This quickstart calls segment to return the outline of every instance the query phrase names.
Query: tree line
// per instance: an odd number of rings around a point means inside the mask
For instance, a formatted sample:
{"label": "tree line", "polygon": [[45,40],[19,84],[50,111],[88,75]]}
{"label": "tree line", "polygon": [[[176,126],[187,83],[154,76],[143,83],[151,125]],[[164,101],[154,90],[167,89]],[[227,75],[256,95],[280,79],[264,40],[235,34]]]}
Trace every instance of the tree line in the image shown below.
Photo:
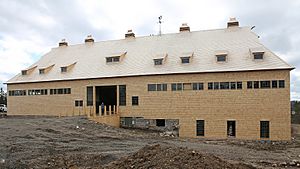
{"label": "tree line", "polygon": [[7,94],[3,89],[2,87],[0,90],[0,104],[4,104],[7,105]]}

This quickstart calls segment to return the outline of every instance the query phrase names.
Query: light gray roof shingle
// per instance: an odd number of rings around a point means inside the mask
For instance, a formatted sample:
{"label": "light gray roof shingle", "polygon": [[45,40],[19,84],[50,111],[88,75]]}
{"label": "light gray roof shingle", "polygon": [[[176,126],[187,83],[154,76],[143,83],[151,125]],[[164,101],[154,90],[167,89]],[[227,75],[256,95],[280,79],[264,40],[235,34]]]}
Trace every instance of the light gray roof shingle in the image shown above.
{"label": "light gray roof shingle", "polygon": [[[17,83],[47,81],[66,80],[93,78],[118,77],[127,76],[162,74],[209,72],[240,71],[274,69],[294,69],[290,65],[285,62],[260,43],[256,34],[251,31],[249,27],[234,27],[222,29],[190,32],[183,32],[171,34],[164,34],[160,36],[149,36],[99,42],[65,46],[54,48],[29,68],[37,66],[32,72],[26,75],[18,74],[6,83]],[[252,49],[264,49],[264,57],[263,61],[254,61],[250,51]],[[220,64],[216,62],[215,55],[219,51],[228,51],[228,62]],[[126,52],[119,63],[106,63],[106,57],[114,56]],[[153,59],[163,54],[167,54],[163,65],[157,66],[154,65]],[[193,54],[190,64],[181,64],[180,58],[186,53]],[[61,73],[61,67],[75,63],[74,67],[67,73]],[[41,75],[38,70],[53,65],[54,65],[49,72]]]}

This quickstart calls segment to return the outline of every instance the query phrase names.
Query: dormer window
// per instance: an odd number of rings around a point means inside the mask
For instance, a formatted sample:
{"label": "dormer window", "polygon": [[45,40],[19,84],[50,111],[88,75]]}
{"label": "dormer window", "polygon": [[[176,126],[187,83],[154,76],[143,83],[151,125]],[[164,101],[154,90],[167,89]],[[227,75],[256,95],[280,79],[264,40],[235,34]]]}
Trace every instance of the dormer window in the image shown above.
{"label": "dormer window", "polygon": [[263,47],[259,47],[255,48],[251,48],[250,51],[251,55],[253,60],[263,60],[264,59],[264,55],[265,51]]}
{"label": "dormer window", "polygon": [[254,60],[262,60],[263,58],[264,53],[253,53]]}
{"label": "dormer window", "polygon": [[22,70],[22,75],[27,75],[27,70]]}
{"label": "dormer window", "polygon": [[162,65],[163,61],[163,59],[154,59],[154,65]]}
{"label": "dormer window", "polygon": [[216,56],[217,58],[217,62],[225,62],[226,60],[226,56],[228,55],[220,55]]}
{"label": "dormer window", "polygon": [[107,57],[106,60],[107,63],[118,62],[120,61],[120,56],[114,56],[112,57]]}
{"label": "dormer window", "polygon": [[61,71],[62,73],[67,72],[67,67],[61,67]]}
{"label": "dormer window", "polygon": [[228,51],[224,50],[220,50],[215,52],[216,60],[218,62],[226,62],[227,61]]}
{"label": "dormer window", "polygon": [[39,69],[39,74],[44,74],[45,73],[45,69]]}
{"label": "dormer window", "polygon": [[190,63],[190,57],[181,57],[181,63],[184,64]]}

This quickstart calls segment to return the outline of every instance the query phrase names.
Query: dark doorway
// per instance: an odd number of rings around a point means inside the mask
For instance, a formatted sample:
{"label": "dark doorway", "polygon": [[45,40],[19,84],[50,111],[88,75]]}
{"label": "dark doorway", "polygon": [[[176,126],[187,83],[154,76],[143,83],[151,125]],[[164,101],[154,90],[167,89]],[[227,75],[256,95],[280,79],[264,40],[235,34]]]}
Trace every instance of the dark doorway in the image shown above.
{"label": "dark doorway", "polygon": [[[106,107],[106,110],[110,109],[109,108],[109,106],[111,106],[113,110],[113,106],[117,106],[117,86],[96,86],[96,114],[98,115],[100,112],[99,106],[101,106],[102,102],[103,102]],[[104,113],[103,111],[102,114]]]}
{"label": "dark doorway", "polygon": [[230,137],[235,137],[236,135],[236,122],[234,121],[227,121],[227,136]]}

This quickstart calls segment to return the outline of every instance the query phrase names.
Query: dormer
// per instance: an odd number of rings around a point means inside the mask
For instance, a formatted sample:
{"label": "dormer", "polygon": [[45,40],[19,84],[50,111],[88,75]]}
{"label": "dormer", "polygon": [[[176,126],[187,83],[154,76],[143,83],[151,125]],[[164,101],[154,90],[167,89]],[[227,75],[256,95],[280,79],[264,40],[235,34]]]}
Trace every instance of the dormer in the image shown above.
{"label": "dormer", "polygon": [[227,62],[228,60],[228,51],[224,50],[219,50],[215,52],[216,60],[216,62],[223,63],[223,62]]}
{"label": "dormer", "polygon": [[182,32],[190,32],[190,28],[187,23],[183,23],[180,28],[179,31]]}
{"label": "dormer", "polygon": [[85,40],[85,43],[88,44],[95,42],[94,41],[93,37],[91,36],[93,35],[88,35]]}
{"label": "dormer", "polygon": [[48,67],[40,68],[39,69],[39,74],[45,74],[49,72],[54,66],[55,64],[49,66]]}
{"label": "dormer", "polygon": [[186,64],[190,63],[194,54],[194,52],[185,52],[187,53],[183,53],[181,57],[180,56],[181,62],[182,64]]}
{"label": "dormer", "polygon": [[156,55],[153,59],[155,67],[156,66],[163,65],[165,63],[167,56],[167,54],[160,54]]}
{"label": "dormer", "polygon": [[69,71],[74,67],[77,62],[74,62],[74,63],[64,66],[61,67],[61,73],[65,73]]}
{"label": "dormer", "polygon": [[33,73],[33,70],[38,66],[36,66],[26,69],[22,70],[21,73],[23,76],[30,74],[32,71]]}
{"label": "dormer", "polygon": [[126,34],[125,35],[125,39],[130,38],[134,38],[135,36],[134,32],[132,30],[128,30]]}
{"label": "dormer", "polygon": [[262,60],[264,59],[264,55],[265,51],[263,47],[258,47],[254,48],[251,48],[250,51],[251,58],[254,60]]}
{"label": "dormer", "polygon": [[106,63],[115,63],[119,62],[124,58],[127,53],[128,52],[120,52],[122,53],[116,53],[111,55],[113,56],[106,57]]}
{"label": "dormer", "polygon": [[227,28],[235,27],[239,27],[239,23],[236,19],[234,16],[232,19],[231,17],[227,23]]}
{"label": "dormer", "polygon": [[62,39],[59,43],[59,47],[64,46],[68,46],[68,44],[66,40],[67,39]]}

